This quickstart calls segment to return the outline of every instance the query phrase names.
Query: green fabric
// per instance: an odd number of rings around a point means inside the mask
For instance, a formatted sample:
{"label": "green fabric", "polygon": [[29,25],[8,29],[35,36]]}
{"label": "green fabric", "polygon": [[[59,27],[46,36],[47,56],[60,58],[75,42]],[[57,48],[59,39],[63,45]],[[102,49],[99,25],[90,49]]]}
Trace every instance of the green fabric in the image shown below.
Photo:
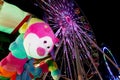
{"label": "green fabric", "polygon": [[54,60],[48,60],[46,63],[50,66],[54,66],[53,61]]}
{"label": "green fabric", "polygon": [[11,80],[8,78],[4,77],[0,76],[0,80]]}
{"label": "green fabric", "polygon": [[52,77],[53,76],[60,75],[60,71],[57,69],[51,72]]}
{"label": "green fabric", "polygon": [[12,55],[16,57],[17,58],[22,59],[27,58],[27,56],[23,45],[23,41],[24,37],[23,39],[24,35],[25,34],[20,34],[16,39],[15,41],[10,44],[9,49],[12,53]]}

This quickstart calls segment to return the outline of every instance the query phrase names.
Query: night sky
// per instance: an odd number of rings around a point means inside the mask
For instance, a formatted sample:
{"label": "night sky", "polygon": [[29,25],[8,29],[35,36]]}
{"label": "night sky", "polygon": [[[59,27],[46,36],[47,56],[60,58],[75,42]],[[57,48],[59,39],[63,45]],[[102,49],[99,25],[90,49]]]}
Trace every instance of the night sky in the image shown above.
{"label": "night sky", "polygon": [[119,55],[120,51],[120,39],[118,39],[119,37],[119,12],[118,14],[119,6],[118,7],[117,2],[113,1],[105,2],[102,0],[76,0],[78,3],[80,7],[81,8],[88,19],[88,20],[92,26],[93,30],[95,34],[95,36],[97,40],[99,46],[102,46],[100,45],[104,44],[110,48],[115,54]]}
{"label": "night sky", "polygon": [[[119,19],[120,18],[119,15],[118,11],[119,9],[118,2],[113,1],[105,2],[102,0],[79,0],[78,2],[81,8],[88,19],[88,20],[92,26],[93,30],[93,31],[95,34],[95,35],[98,45],[99,46],[101,47],[106,46],[110,49],[117,61],[120,67],[120,56],[119,58],[120,52],[120,41],[119,36],[120,38],[119,31],[119,22],[120,24]],[[103,60],[102,58],[100,62],[102,64],[99,66],[99,70],[100,70],[104,80],[109,80],[108,77],[107,68],[106,70],[105,64]],[[110,64],[111,70],[112,70],[114,75],[117,75],[118,74],[117,71],[114,66]]]}
{"label": "night sky", "polygon": [[105,2],[102,0],[79,0],[78,2],[81,8],[84,12],[88,19],[88,20],[92,26],[93,30],[95,34],[95,36],[97,40],[99,46],[101,47],[103,44],[107,46],[119,59],[120,60],[119,56],[120,54],[120,41],[119,36],[120,38],[119,31],[119,22],[120,24],[119,19],[120,18],[119,15],[118,11],[119,9],[119,5],[118,7],[117,2],[113,1]]}
{"label": "night sky", "polygon": [[[119,13],[118,13],[120,9],[119,8],[118,4],[117,3],[119,2],[112,1],[106,2],[108,1],[104,2],[104,0],[77,0],[77,2],[82,10],[83,10],[84,13],[88,19],[89,22],[93,29],[93,31],[95,34],[96,39],[99,46],[102,47],[104,45],[105,45],[110,49],[117,60],[118,61],[120,60],[120,56],[119,58],[120,52],[120,38],[119,40],[120,36],[119,30],[120,24],[119,26],[120,20]],[[25,11],[27,11],[35,15],[40,18],[41,18],[42,13],[41,12],[40,8],[36,7],[33,6],[33,2],[36,0],[4,0],[6,1],[15,5],[16,5]]]}

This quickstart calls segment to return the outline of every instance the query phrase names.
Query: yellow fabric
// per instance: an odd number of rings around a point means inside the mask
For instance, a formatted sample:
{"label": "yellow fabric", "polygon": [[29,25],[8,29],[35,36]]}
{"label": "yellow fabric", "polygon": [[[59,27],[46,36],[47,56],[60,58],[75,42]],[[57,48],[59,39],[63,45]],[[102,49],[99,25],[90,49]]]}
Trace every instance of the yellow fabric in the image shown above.
{"label": "yellow fabric", "polygon": [[53,66],[49,66],[48,70],[49,68],[49,71],[53,71],[57,69],[58,69],[58,67],[56,63],[57,62],[52,61],[54,62],[52,62]]}
{"label": "yellow fabric", "polygon": [[21,27],[19,30],[19,33],[25,33],[25,32],[27,28],[28,24],[25,22]]}

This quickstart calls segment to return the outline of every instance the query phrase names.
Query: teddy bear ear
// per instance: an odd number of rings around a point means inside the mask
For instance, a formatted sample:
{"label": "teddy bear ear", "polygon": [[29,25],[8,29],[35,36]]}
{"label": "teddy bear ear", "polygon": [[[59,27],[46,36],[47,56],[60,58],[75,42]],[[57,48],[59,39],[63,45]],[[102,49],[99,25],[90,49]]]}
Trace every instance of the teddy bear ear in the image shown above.
{"label": "teddy bear ear", "polygon": [[28,26],[32,25],[32,24],[40,22],[45,22],[43,20],[36,18],[31,18],[28,22]]}
{"label": "teddy bear ear", "polygon": [[28,23],[26,22],[20,27],[19,32],[20,33],[25,33],[26,29],[27,31]]}

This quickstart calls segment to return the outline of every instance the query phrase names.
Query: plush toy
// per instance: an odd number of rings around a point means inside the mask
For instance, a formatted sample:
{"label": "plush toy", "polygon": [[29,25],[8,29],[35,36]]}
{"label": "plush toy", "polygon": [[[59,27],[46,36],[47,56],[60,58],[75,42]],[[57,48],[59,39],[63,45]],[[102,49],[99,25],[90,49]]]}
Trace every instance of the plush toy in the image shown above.
{"label": "plush toy", "polygon": [[[33,77],[39,76],[41,73],[42,72],[50,71],[53,78],[53,79],[58,80],[60,76],[60,73],[58,69],[57,65],[54,61],[53,59],[49,58],[44,60],[45,56],[46,58],[52,50],[55,44],[59,41],[58,38],[55,37],[54,33],[48,24],[47,24],[43,21],[36,18],[31,18],[29,22],[27,22],[19,29],[20,34],[16,39],[15,41],[10,44],[9,48],[10,52],[9,53],[5,58],[0,61],[0,76],[6,78],[6,79],[9,78],[12,80],[20,79],[20,76],[26,75],[26,77],[29,73],[32,74]],[[36,59],[35,60],[39,59],[43,59],[44,61],[39,63],[39,66],[35,67],[33,63],[35,61],[27,62],[32,59]],[[28,73],[25,72],[27,71]],[[16,77],[17,75],[17,79]]]}

